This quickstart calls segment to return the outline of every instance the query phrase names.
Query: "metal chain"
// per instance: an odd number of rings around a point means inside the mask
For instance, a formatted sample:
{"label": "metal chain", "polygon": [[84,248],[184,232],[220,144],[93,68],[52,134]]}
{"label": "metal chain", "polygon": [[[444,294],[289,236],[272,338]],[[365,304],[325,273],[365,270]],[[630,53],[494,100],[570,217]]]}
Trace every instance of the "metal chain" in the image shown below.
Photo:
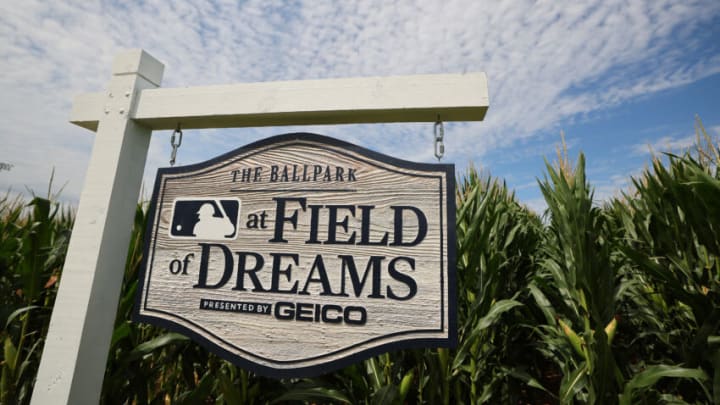
{"label": "metal chain", "polygon": [[[174,166],[176,158],[177,150],[181,146],[182,142],[182,138],[183,134],[179,123],[177,127],[174,131],[171,137],[170,143],[172,147],[170,162],[170,166]],[[176,135],[178,135],[177,142],[176,141]]]}
{"label": "metal chain", "polygon": [[444,128],[443,123],[438,115],[438,119],[434,125],[434,154],[436,158],[440,161],[444,155],[445,150],[444,139]]}

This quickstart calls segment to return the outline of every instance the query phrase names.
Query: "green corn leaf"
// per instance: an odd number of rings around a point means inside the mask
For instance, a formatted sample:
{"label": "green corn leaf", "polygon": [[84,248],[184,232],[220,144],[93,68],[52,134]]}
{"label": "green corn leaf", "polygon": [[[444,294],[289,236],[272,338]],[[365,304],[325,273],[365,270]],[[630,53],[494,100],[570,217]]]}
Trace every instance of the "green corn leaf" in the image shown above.
{"label": "green corn leaf", "polygon": [[372,405],[390,405],[394,403],[399,394],[399,391],[397,386],[390,384],[382,387],[373,395],[372,400]]}
{"label": "green corn leaf", "polygon": [[537,379],[526,372],[518,369],[506,369],[507,374],[515,378],[524,382],[529,386],[546,392],[551,394],[549,390],[544,387]]}
{"label": "green corn leaf", "polygon": [[401,381],[398,398],[398,403],[404,403],[407,395],[412,385],[414,378],[415,374],[414,369],[410,369],[405,375]]}
{"label": "green corn leaf", "polygon": [[239,404],[243,403],[241,394],[237,387],[233,385],[232,381],[230,379],[226,373],[220,372],[219,377],[220,389],[223,395],[224,401],[228,404]]}
{"label": "green corn leaf", "polygon": [[707,374],[701,369],[690,369],[677,366],[663,365],[654,365],[635,375],[631,380],[626,383],[624,390],[620,398],[620,405],[628,405],[632,403],[632,395],[636,392],[654,385],[662,378],[666,377],[675,378],[689,378],[704,381],[708,379]]}
{"label": "green corn leaf", "polygon": [[37,339],[25,356],[17,371],[16,376],[16,380],[19,381],[23,376],[26,370],[34,363],[33,353],[45,342],[41,339]]}
{"label": "green corn leaf", "polygon": [[4,361],[5,365],[10,371],[14,373],[17,357],[17,350],[15,346],[9,336],[5,338],[4,345]]}
{"label": "green corn leaf", "polygon": [[207,372],[199,381],[197,387],[180,395],[180,403],[184,405],[193,405],[206,403],[208,398],[212,392],[215,380],[215,376],[211,372]]}
{"label": "green corn leaf", "polygon": [[7,398],[11,396],[10,390],[11,384],[11,380],[10,371],[8,367],[0,367],[0,403],[4,404],[9,402]]}
{"label": "green corn leaf", "polygon": [[312,403],[320,399],[331,400],[349,404],[353,402],[348,397],[338,390],[319,387],[315,387],[311,388],[303,388],[291,389],[273,400],[269,403],[274,404],[290,401],[307,401]]}
{"label": "green corn leaf", "polygon": [[27,306],[16,310],[9,315],[6,322],[5,329],[7,330],[12,321],[17,317],[22,314],[29,311],[40,307],[36,305],[30,305],[32,306]]}
{"label": "green corn leaf", "polygon": [[708,336],[707,341],[708,345],[712,347],[713,346],[720,346],[720,336],[716,336],[714,335],[712,336]]}
{"label": "green corn leaf", "polygon": [[545,320],[547,324],[554,324],[555,320],[557,316],[555,310],[552,305],[548,299],[535,282],[532,282],[527,286],[530,293],[537,305],[543,313]]}
{"label": "green corn leaf", "polygon": [[128,357],[131,359],[136,359],[150,353],[155,350],[171,344],[188,341],[189,340],[186,336],[176,333],[167,333],[148,341],[140,344],[131,351]]}
{"label": "green corn leaf", "polygon": [[587,375],[587,366],[584,362],[574,371],[563,378],[560,389],[560,404],[566,404],[573,403],[573,399],[578,392],[586,385]]}
{"label": "green corn leaf", "polygon": [[506,250],[511,245],[514,240],[515,242],[515,237],[517,233],[525,224],[521,223],[517,223],[511,230],[507,235],[505,239],[505,242],[503,246],[503,250]]}
{"label": "green corn leaf", "polygon": [[373,387],[378,391],[382,385],[382,378],[380,368],[377,363],[376,358],[373,357],[365,361],[367,373],[370,375]]}
{"label": "green corn leaf", "polygon": [[124,322],[114,329],[112,336],[110,348],[114,348],[117,343],[123,339],[128,336],[131,330],[129,322]]}
{"label": "green corn leaf", "polygon": [[463,362],[473,341],[482,331],[490,326],[498,320],[502,315],[504,313],[523,304],[513,299],[507,299],[505,300],[501,300],[494,303],[487,314],[480,319],[467,337],[465,337],[462,345],[458,351],[453,362],[452,369],[458,368]]}

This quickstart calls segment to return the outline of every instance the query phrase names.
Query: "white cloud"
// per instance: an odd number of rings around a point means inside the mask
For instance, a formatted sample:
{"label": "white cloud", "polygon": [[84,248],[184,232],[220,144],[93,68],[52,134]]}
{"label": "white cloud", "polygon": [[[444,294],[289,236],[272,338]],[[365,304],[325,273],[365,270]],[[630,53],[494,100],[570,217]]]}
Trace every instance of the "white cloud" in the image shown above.
{"label": "white cloud", "polygon": [[647,155],[651,153],[656,153],[668,152],[677,154],[685,151],[692,147],[696,142],[696,135],[687,135],[689,136],[675,137],[665,136],[651,141],[649,140],[643,144],[636,144],[632,149],[635,154],[640,155]]}
{"label": "white cloud", "polygon": [[626,172],[613,174],[608,178],[594,182],[594,186],[593,203],[600,205],[609,201],[613,198],[620,198],[623,192],[628,193],[631,189],[632,182],[631,178],[639,178],[643,171],[643,169],[636,169],[629,173]]}
{"label": "white cloud", "polygon": [[[485,122],[448,124],[447,155],[457,162],[477,160],[486,153],[552,129],[562,120],[612,106],[645,94],[682,85],[720,72],[720,56],[715,48],[688,59],[708,44],[696,39],[697,27],[720,14],[720,3],[712,0],[650,0],[640,1],[602,0],[592,4],[572,1],[387,1],[337,2],[312,0],[288,2],[251,1],[98,2],[76,1],[48,2],[27,0],[20,3],[0,2],[0,92],[0,117],[5,123],[1,138],[0,160],[16,164],[12,172],[0,172],[0,188],[42,187],[54,165],[60,181],[70,180],[66,193],[72,199],[79,194],[94,135],[67,123],[72,98],[79,93],[102,90],[108,79],[112,57],[122,48],[143,47],[166,64],[163,86],[172,87],[257,81],[475,71],[488,72],[491,106]],[[408,159],[432,161],[431,125],[402,125],[326,127],[316,130]],[[188,133],[179,159],[202,160],[283,128]],[[166,135],[158,133],[152,141],[145,184],[158,165],[164,165],[170,150]]]}
{"label": "white cloud", "polygon": [[[666,152],[676,154],[681,154],[695,147],[699,135],[702,146],[707,142],[699,131],[697,134],[693,134],[677,136],[670,136],[668,135],[645,140],[643,143],[634,144],[631,148],[632,152],[637,155],[646,156],[652,153],[656,154]],[[712,142],[717,146],[720,139],[720,126],[705,127],[706,133]]]}
{"label": "white cloud", "polygon": [[547,203],[543,197],[536,198],[528,199],[522,202],[527,208],[531,210],[539,216],[543,216],[548,207]]}

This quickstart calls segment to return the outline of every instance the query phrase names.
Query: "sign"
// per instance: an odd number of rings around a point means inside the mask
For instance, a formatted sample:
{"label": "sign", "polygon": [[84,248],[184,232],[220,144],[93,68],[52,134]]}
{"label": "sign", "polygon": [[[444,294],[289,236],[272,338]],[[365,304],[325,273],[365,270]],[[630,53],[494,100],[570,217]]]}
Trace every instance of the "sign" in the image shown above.
{"label": "sign", "polygon": [[389,350],[416,347],[452,347],[456,343],[455,272],[455,197],[454,166],[449,164],[417,164],[393,158],[348,143],[315,134],[300,133],[274,136],[197,165],[159,169],[152,200],[135,319],[186,334],[221,356],[255,372],[279,378],[318,375]]}
{"label": "sign", "polygon": [[[173,130],[180,121],[186,129],[297,125],[420,122],[434,123],[440,117],[445,121],[483,121],[489,106],[487,78],[483,72],[469,73],[311,80],[161,88],[164,64],[140,49],[122,51],[113,59],[111,76],[103,92],[79,94],[74,101],[69,122],[97,133],[66,257],[62,278],[54,305],[31,402],[38,405],[50,403],[69,404],[98,402],[115,320],[107,315],[116,313],[131,229],[151,136],[153,130]],[[272,369],[225,351],[239,362],[270,374]],[[349,357],[332,364],[338,367],[353,360]],[[167,321],[175,330],[185,326]],[[360,350],[354,359],[369,355]],[[447,205],[448,217],[455,212]],[[454,256],[448,250],[448,264]],[[454,282],[449,279],[448,288],[453,289]],[[451,249],[455,243],[451,239],[447,244]],[[286,373],[304,372],[299,368]],[[420,344],[422,336],[412,344]]]}

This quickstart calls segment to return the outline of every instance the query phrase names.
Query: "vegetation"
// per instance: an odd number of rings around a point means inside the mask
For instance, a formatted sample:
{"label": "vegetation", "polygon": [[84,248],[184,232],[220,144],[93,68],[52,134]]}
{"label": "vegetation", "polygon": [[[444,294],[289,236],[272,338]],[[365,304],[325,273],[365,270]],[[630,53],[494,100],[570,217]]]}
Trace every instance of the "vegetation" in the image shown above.
{"label": "vegetation", "polygon": [[[455,350],[439,349],[395,351],[317,378],[276,380],[256,376],[213,355],[181,335],[129,321],[136,289],[146,217],[142,208],[137,209],[120,302],[108,360],[102,396],[103,403],[320,403],[427,404],[472,403],[720,403],[720,147],[709,140],[699,120],[697,150],[657,158],[626,193],[600,206],[593,205],[593,190],[585,176],[585,160],[581,153],[574,168],[562,153],[539,183],[548,208],[543,218],[521,205],[502,182],[469,169],[457,183],[458,305],[459,346]],[[47,198],[34,198],[28,203],[6,197],[0,200],[0,338],[3,344],[1,359],[0,404],[29,403],[72,224],[73,213]]]}

